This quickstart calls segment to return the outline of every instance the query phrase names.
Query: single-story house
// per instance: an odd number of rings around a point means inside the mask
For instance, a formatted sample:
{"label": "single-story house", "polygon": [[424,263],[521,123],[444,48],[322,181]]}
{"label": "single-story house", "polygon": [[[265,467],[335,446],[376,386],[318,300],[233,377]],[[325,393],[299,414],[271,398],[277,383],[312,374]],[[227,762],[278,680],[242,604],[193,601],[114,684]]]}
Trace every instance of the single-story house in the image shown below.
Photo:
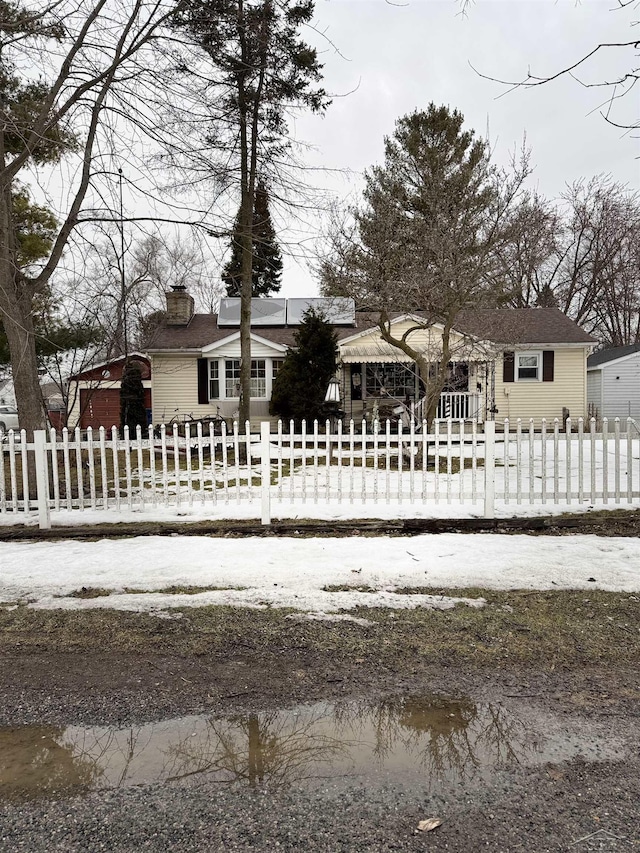
{"label": "single-story house", "polygon": [[[596,341],[557,309],[549,308],[465,310],[456,318],[448,384],[442,393],[438,416],[482,420],[488,418],[561,419],[567,411],[576,419],[587,414],[586,360]],[[252,423],[269,418],[269,403],[273,381],[288,349],[295,344],[294,333],[309,305],[323,310],[336,331],[339,346],[341,405],[347,419],[371,418],[380,410],[403,406],[420,416],[421,386],[416,367],[409,357],[382,339],[377,323],[379,313],[355,311],[352,300],[310,299],[258,299],[252,303]],[[181,287],[167,293],[167,316],[146,348],[152,364],[153,424],[168,423],[176,412],[198,418],[215,415],[233,419],[238,409],[240,357],[239,299],[222,299],[219,315],[194,313],[192,297]],[[437,324],[424,329],[425,317],[418,314],[395,314],[391,324],[395,337],[422,322],[422,327],[410,332],[410,344],[437,362],[442,335]]]}
{"label": "single-story house", "polygon": [[587,395],[590,412],[599,421],[603,418],[613,419],[620,418],[622,428],[626,430],[626,418],[631,417],[640,424],[640,344],[630,345],[602,350],[589,356],[587,363]]}
{"label": "single-story house", "polygon": [[133,352],[127,358],[123,356],[96,364],[70,376],[68,380],[68,406],[67,423],[70,428],[77,426],[84,430],[88,427],[96,429],[102,426],[108,429],[115,425],[120,428],[120,388],[125,361],[134,361],[140,367],[148,417],[150,423],[152,406],[151,373],[151,362],[143,353]]}

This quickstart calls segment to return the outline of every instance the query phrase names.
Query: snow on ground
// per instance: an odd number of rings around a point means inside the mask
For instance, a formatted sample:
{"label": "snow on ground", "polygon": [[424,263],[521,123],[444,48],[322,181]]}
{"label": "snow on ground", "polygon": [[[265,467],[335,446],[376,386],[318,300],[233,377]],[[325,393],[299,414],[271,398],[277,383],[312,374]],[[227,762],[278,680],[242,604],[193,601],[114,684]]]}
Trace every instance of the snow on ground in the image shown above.
{"label": "snow on ground", "polygon": [[[162,611],[168,608],[214,604],[254,607],[291,607],[309,614],[323,614],[365,606],[398,608],[453,607],[457,599],[436,595],[407,595],[396,592],[406,587],[514,589],[596,589],[640,593],[640,538],[605,538],[588,535],[563,537],[487,534],[439,534],[403,538],[381,537],[319,538],[259,538],[231,539],[187,536],[147,537],[91,542],[76,541],[0,542],[0,601],[10,603],[28,600],[33,607],[76,609],[101,607],[143,611]],[[84,586],[112,591],[108,596],[89,599],[67,597]],[[207,587],[210,591],[190,595],[159,592],[171,586]],[[325,587],[346,587],[366,589],[330,592]],[[481,598],[465,601],[481,607]]]}
{"label": "snow on ground", "polygon": [[[404,500],[401,504],[396,499],[387,504],[383,499],[377,503],[327,501],[272,504],[272,520],[311,519],[329,521],[341,521],[359,519],[374,519],[389,520],[411,518],[431,519],[462,518],[484,518],[482,499],[475,502],[453,500],[449,503],[444,497],[439,503]],[[178,522],[260,520],[261,505],[258,498],[251,502],[207,504],[183,502],[181,506],[153,506],[127,508],[124,500],[120,510],[113,507],[106,509],[61,510],[51,513],[51,526],[59,527],[142,522]],[[496,501],[494,516],[499,519],[550,516],[568,513],[581,514],[593,511],[624,510],[640,510],[640,502],[636,498],[631,504],[625,499],[594,505],[588,500],[556,503],[518,503],[513,499],[508,502]],[[8,512],[0,515],[0,527],[19,525],[38,527],[38,512],[16,514]]]}

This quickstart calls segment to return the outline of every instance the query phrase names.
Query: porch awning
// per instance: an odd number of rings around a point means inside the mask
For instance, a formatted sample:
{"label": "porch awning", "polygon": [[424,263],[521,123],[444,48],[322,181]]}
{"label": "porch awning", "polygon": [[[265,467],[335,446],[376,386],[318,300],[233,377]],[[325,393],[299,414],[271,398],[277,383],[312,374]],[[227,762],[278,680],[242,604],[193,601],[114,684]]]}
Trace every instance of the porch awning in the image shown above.
{"label": "porch awning", "polygon": [[[353,363],[412,363],[413,360],[399,349],[385,343],[364,345],[356,345],[340,348],[340,357],[342,362],[346,364]],[[474,353],[472,348],[456,349],[452,355],[452,360],[456,362],[483,363],[493,360],[484,353]],[[430,351],[423,354],[432,360],[437,360],[437,354]]]}
{"label": "porch awning", "polygon": [[387,344],[381,343],[382,344],[371,345],[349,346],[340,350],[340,357],[343,363],[367,363],[390,362],[412,363],[412,359],[400,350]]}

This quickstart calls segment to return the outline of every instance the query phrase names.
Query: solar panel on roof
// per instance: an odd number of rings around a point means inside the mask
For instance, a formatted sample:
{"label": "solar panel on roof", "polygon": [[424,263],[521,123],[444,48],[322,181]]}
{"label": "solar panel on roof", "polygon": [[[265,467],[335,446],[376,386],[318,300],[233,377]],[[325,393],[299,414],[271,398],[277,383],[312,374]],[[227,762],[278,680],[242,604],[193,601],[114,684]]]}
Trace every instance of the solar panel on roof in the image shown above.
{"label": "solar panel on roof", "polygon": [[221,298],[218,314],[218,326],[239,326],[240,322],[240,298]]}
{"label": "solar panel on roof", "polygon": [[355,303],[353,299],[342,297],[313,297],[311,298],[291,298],[287,300],[287,325],[301,325],[305,311],[312,309],[324,316],[325,320],[333,325],[355,325]]}
{"label": "solar panel on roof", "polygon": [[[251,326],[284,326],[286,322],[286,299],[282,298],[273,299],[259,298],[252,298],[251,303]],[[218,316],[218,326],[240,326],[240,307],[241,301],[239,297],[226,297],[221,300]]]}

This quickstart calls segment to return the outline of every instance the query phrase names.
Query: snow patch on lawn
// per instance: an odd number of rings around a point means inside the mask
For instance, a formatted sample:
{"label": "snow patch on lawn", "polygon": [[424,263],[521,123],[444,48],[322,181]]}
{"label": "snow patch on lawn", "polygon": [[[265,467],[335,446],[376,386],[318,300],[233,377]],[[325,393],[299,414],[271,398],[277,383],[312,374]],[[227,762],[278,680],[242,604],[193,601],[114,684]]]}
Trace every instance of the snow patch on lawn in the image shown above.
{"label": "snow patch on lawn", "polygon": [[[29,602],[33,607],[75,609],[110,608],[147,612],[212,605],[291,608],[304,613],[329,613],[366,607],[401,609],[420,607],[453,607],[459,601],[481,607],[481,600],[426,594],[397,594],[406,589],[435,591],[467,588],[552,590],[557,589],[591,589],[635,593],[640,592],[640,538],[604,538],[591,535],[556,537],[492,534],[465,535],[449,533],[411,537],[283,538],[134,537],[120,540],[74,541],[0,542],[0,603]],[[81,588],[106,590],[109,594],[94,598],[70,597]],[[167,588],[193,586],[207,590],[194,595],[163,593]]]}

